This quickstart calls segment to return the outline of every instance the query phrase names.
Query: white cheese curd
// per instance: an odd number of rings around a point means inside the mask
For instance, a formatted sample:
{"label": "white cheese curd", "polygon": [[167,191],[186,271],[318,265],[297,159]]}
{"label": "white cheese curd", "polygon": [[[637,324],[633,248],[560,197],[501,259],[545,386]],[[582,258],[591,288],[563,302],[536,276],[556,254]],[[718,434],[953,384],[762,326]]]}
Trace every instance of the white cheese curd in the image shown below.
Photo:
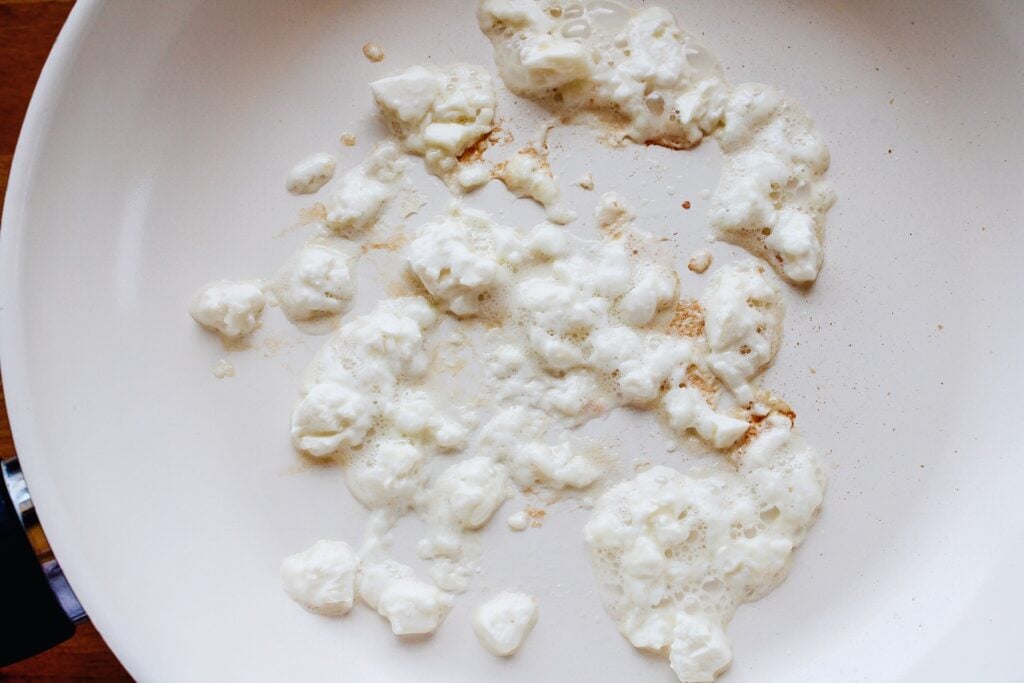
{"label": "white cheese curd", "polygon": [[433,504],[431,515],[436,519],[465,530],[474,530],[483,527],[511,494],[506,468],[484,456],[475,456],[459,462],[449,467],[437,477],[430,489],[429,494]]}
{"label": "white cheese curd", "polygon": [[353,447],[361,444],[380,411],[365,394],[336,382],[324,382],[316,385],[308,392],[296,407],[292,415],[291,435],[293,443],[299,450],[315,457],[326,457],[345,447]]}
{"label": "white cheese curd", "polygon": [[545,434],[555,420],[545,411],[516,405],[500,412],[481,428],[475,447],[476,452],[485,453],[494,460],[505,464],[512,481],[522,490],[543,490],[555,492],[571,489],[586,489],[606,474],[609,468],[609,460],[603,450],[593,445],[574,443],[566,438],[554,444],[545,443]]}
{"label": "white cheese curd", "polygon": [[452,597],[434,585],[414,579],[407,578],[393,581],[381,592],[377,607],[378,612],[390,622],[392,632],[397,635],[422,635],[434,633],[445,618],[452,605]]}
{"label": "white cheese curd", "polygon": [[385,589],[396,581],[414,578],[415,574],[412,568],[392,559],[374,558],[370,559],[363,559],[360,563],[356,580],[356,588],[360,598],[371,608],[377,611],[380,599]]}
{"label": "white cheese curd", "polygon": [[304,551],[284,558],[281,565],[281,575],[285,591],[295,601],[311,611],[330,616],[340,616],[349,612],[354,603],[354,585],[357,564],[356,555],[348,544],[340,541],[320,540]]}
{"label": "white cheese curd", "polygon": [[628,120],[623,134],[638,142],[652,142],[676,148],[690,148],[719,124],[727,90],[716,60],[694,37],[681,30],[670,13],[657,6],[638,11],[608,0],[585,1],[577,12],[561,12],[557,17],[547,10],[549,2],[524,3],[513,0],[484,0],[477,11],[481,27],[492,43],[500,76],[514,93],[553,102],[556,91],[563,107],[613,110]]}
{"label": "white cheese curd", "polygon": [[423,466],[425,459],[424,453],[409,441],[397,439],[383,439],[348,461],[344,471],[346,484],[354,497],[369,510],[386,509],[400,514],[413,507],[424,484]]}
{"label": "white cheese curd", "polygon": [[418,378],[427,370],[429,358],[424,348],[425,333],[436,324],[437,314],[427,301],[419,297],[406,297],[381,301],[372,312],[349,320],[331,336],[312,363],[307,376],[307,387],[320,382],[338,382],[365,391],[387,392],[395,387],[399,377]]}
{"label": "white cheese curd", "polygon": [[298,162],[289,172],[286,181],[286,188],[288,192],[299,195],[316,193],[333,177],[337,163],[336,157],[326,153],[315,153]]}
{"label": "white cheese curd", "polygon": [[402,393],[388,405],[385,414],[390,424],[401,434],[408,437],[431,440],[442,450],[459,450],[465,447],[470,430],[457,418],[447,415],[440,411],[431,396],[425,392],[408,390]]}
{"label": "white cheese curd", "polygon": [[834,201],[834,193],[824,177],[829,165],[828,151],[809,118],[798,106],[770,87],[758,84],[745,84],[737,87],[730,97],[719,142],[727,155],[723,173],[712,199],[710,219],[719,236],[742,245],[769,261],[788,280],[795,283],[810,283],[817,277],[823,258],[821,242],[826,214]]}
{"label": "white cheese curd", "polygon": [[625,326],[605,327],[590,336],[592,352],[588,360],[591,366],[617,378],[616,383],[619,394],[624,403],[631,405],[642,405],[658,397],[665,384],[674,385],[682,381],[687,368],[694,359],[694,352],[691,342],[682,338],[656,333],[642,335]]}
{"label": "white cheese curd", "polygon": [[305,321],[320,317],[340,314],[347,310],[355,293],[356,287],[351,267],[352,257],[324,245],[310,245],[299,250],[278,273],[272,288],[277,301],[289,319],[296,321]]}
{"label": "white cheese curd", "polygon": [[625,121],[621,135],[639,143],[654,143],[677,149],[691,148],[707,136],[715,136],[726,159],[709,216],[718,237],[737,243],[765,259],[788,281],[799,284],[815,281],[822,264],[822,240],[826,215],[835,198],[824,176],[829,164],[828,152],[809,117],[791,100],[767,86],[752,83],[733,86],[726,82],[716,59],[662,7],[634,9],[610,0],[591,0],[567,10],[551,0],[481,0],[478,10],[479,24],[492,43],[498,72],[510,90],[560,110],[612,112]]}
{"label": "white cheese curd", "polygon": [[513,450],[509,459],[509,466],[515,481],[524,489],[539,486],[555,490],[570,489],[585,489],[594,483],[605,473],[606,467],[593,450],[589,452],[582,451],[567,440],[553,445],[537,442],[525,442]]}
{"label": "white cheese curd", "polygon": [[618,236],[630,227],[635,215],[632,209],[624,198],[616,192],[606,192],[601,195],[595,207],[594,217],[599,229],[607,235],[613,237]]}
{"label": "white cheese curd", "polygon": [[452,596],[433,585],[416,579],[410,567],[389,559],[362,562],[360,567],[357,585],[361,599],[390,622],[392,632],[397,635],[420,635],[433,633],[443,621],[452,605]]}
{"label": "white cheese curd", "polygon": [[703,439],[716,448],[725,448],[732,445],[748,431],[749,424],[745,421],[717,412],[709,406],[700,392],[692,387],[673,388],[665,395],[663,400],[669,424],[673,429],[681,432],[692,429]]}
{"label": "white cheese curd", "polygon": [[617,303],[617,308],[624,321],[631,326],[640,327],[648,324],[658,312],[675,304],[678,292],[678,279],[675,273],[662,266],[654,265],[646,265],[637,270],[632,287]]}
{"label": "white cheese curd", "polygon": [[532,147],[527,147],[516,152],[513,156],[495,167],[494,175],[505,184],[509,191],[517,196],[533,199],[545,208],[548,220],[561,224],[569,223],[576,218],[575,213],[565,208],[561,202],[561,193],[547,160],[541,153]]}
{"label": "white cheese curd", "polygon": [[331,184],[324,202],[327,226],[340,234],[352,234],[365,231],[379,218],[386,206],[399,191],[408,163],[401,158],[398,147],[394,143],[386,142],[378,145],[363,163],[350,170]]}
{"label": "white cheese curd", "polygon": [[732,654],[723,631],[738,605],[763,596],[785,578],[793,549],[801,543],[820,506],[824,491],[824,474],[816,453],[792,430],[790,418],[775,413],[766,419],[759,435],[737,453],[739,472],[724,467],[683,473],[658,465],[609,490],[599,499],[584,532],[605,606],[633,646],[667,654],[681,682],[709,682],[728,665]]}
{"label": "white cheese curd", "polygon": [[422,156],[429,171],[447,181],[451,189],[468,189],[487,182],[479,165],[462,176],[459,161],[461,155],[490,134],[494,126],[495,94],[491,77],[482,67],[466,64],[454,64],[443,68],[415,66],[373,82],[371,88],[375,100],[389,126],[407,151]]}
{"label": "white cheese curd", "polygon": [[511,530],[517,532],[525,531],[530,525],[530,519],[528,514],[524,509],[508,516],[506,523]]}
{"label": "white cheese curd", "polygon": [[495,347],[487,357],[486,374],[485,378],[488,395],[498,404],[523,406],[538,409],[548,416],[561,419],[568,425],[574,425],[606,410],[611,406],[598,379],[592,373],[579,369],[554,374],[545,370],[532,354],[508,344],[503,344]]}
{"label": "white cheese curd", "polygon": [[527,332],[531,347],[546,367],[555,370],[566,370],[583,363],[584,354],[580,344],[593,328],[606,324],[613,299],[627,291],[632,274],[632,268],[622,245],[615,240],[597,245],[590,255],[576,254],[551,262],[551,276],[541,276],[525,279],[517,287],[514,296],[515,305],[524,312],[528,323]]}
{"label": "white cheese curd", "polygon": [[372,312],[354,319],[342,326],[331,338],[311,364],[301,398],[292,415],[292,441],[298,449],[316,457],[323,457],[344,449],[361,445],[376,420],[380,417],[389,401],[394,399],[400,378],[417,378],[426,371],[428,360],[424,347],[424,332],[436,323],[436,312],[421,298],[405,298],[384,301]]}
{"label": "white cheese curd", "polygon": [[502,280],[503,272],[495,254],[494,235],[495,228],[486,216],[478,212],[455,208],[452,212],[420,227],[415,240],[407,247],[406,256],[408,266],[431,295],[457,316],[469,316],[478,312],[482,296]]}
{"label": "white cheese curd", "polygon": [[503,592],[494,596],[479,606],[473,616],[473,628],[480,642],[488,651],[497,656],[509,656],[518,650],[534,627],[537,617],[537,602],[535,598],[527,594],[515,592]]}
{"label": "white cheese curd", "polygon": [[707,364],[743,405],[750,403],[754,397],[749,381],[771,363],[780,342],[784,307],[780,291],[764,267],[751,261],[727,265],[715,271],[701,299],[704,316],[705,335],[711,351],[707,358]]}
{"label": "white cheese curd", "polygon": [[706,250],[698,250],[692,254],[688,264],[688,269],[693,272],[699,274],[706,272],[711,265],[713,260],[712,254]]}
{"label": "white cheese curd", "polygon": [[251,333],[259,326],[261,315],[266,303],[266,299],[262,285],[255,281],[231,281],[226,280],[211,283],[202,288],[193,298],[189,308],[190,315],[200,325],[230,339],[241,338]]}

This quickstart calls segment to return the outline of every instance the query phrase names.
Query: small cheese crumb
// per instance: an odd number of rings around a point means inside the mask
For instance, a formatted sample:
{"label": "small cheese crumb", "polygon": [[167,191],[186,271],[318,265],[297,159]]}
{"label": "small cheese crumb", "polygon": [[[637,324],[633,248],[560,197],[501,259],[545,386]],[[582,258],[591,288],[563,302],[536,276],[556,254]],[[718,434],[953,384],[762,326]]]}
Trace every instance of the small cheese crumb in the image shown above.
{"label": "small cheese crumb", "polygon": [[348,147],[354,147],[357,143],[357,138],[353,133],[347,132],[341,135],[340,140],[341,144]]}
{"label": "small cheese crumb", "polygon": [[692,254],[687,267],[691,271],[698,274],[702,274],[707,271],[711,264],[713,259],[712,254],[706,250],[700,250]]}
{"label": "small cheese crumb", "polygon": [[385,55],[380,47],[376,43],[368,42],[363,45],[362,50],[364,55],[370,62],[377,63],[383,60]]}
{"label": "small cheese crumb", "polygon": [[349,545],[340,541],[320,540],[304,551],[287,557],[282,561],[281,574],[285,590],[292,599],[311,611],[330,616],[340,616],[350,611],[354,600],[354,583],[357,563],[355,554]]}
{"label": "small cheese crumb", "polygon": [[317,193],[333,176],[336,168],[337,161],[332,155],[325,153],[315,153],[303,159],[294,166],[289,173],[286,180],[286,190],[292,194],[300,195]]}
{"label": "small cheese crumb", "polygon": [[575,182],[575,184],[582,189],[588,191],[593,190],[595,186],[594,181],[592,174],[588,172]]}
{"label": "small cheese crumb", "polygon": [[212,373],[216,378],[221,379],[233,377],[235,374],[235,369],[232,363],[225,359],[219,359],[211,368]]}
{"label": "small cheese crumb", "polygon": [[355,282],[349,266],[349,257],[325,246],[314,245],[303,248],[292,257],[278,275],[273,288],[279,304],[289,319],[295,321],[302,321],[345,312],[355,292]]}
{"label": "small cheese crumb", "polygon": [[488,651],[497,656],[509,656],[518,650],[535,625],[537,617],[537,602],[535,598],[524,593],[502,592],[479,606],[475,613],[473,623],[474,629],[481,643]]}
{"label": "small cheese crumb", "polygon": [[227,338],[236,339],[246,336],[258,327],[266,301],[262,286],[258,282],[246,281],[220,281],[209,284],[195,295],[189,309],[190,314],[197,323]]}
{"label": "small cheese crumb", "polygon": [[359,595],[366,603],[389,621],[393,633],[397,635],[417,635],[433,633],[443,621],[452,605],[451,595],[428,583],[416,579],[411,568],[392,559],[366,563],[360,568],[358,582]]}
{"label": "small cheese crumb", "polygon": [[[483,165],[465,160],[464,155],[474,156],[486,143],[486,137],[493,131],[496,96],[491,76],[484,68],[467,64],[454,64],[441,68],[415,66],[374,81],[370,87],[381,114],[406,151],[423,157],[428,170],[445,181],[451,191],[461,192],[482,185],[488,178]],[[466,165],[474,168],[462,172]]]}
{"label": "small cheese crumb", "polygon": [[494,175],[505,184],[509,191],[519,197],[530,198],[542,205],[546,209],[547,219],[555,223],[564,224],[576,219],[576,215],[561,204],[561,195],[556,180],[544,155],[531,146],[518,151],[510,158],[495,167]]}
{"label": "small cheese crumb", "polygon": [[511,530],[518,532],[526,530],[530,525],[530,519],[528,513],[524,510],[509,515],[506,521]]}

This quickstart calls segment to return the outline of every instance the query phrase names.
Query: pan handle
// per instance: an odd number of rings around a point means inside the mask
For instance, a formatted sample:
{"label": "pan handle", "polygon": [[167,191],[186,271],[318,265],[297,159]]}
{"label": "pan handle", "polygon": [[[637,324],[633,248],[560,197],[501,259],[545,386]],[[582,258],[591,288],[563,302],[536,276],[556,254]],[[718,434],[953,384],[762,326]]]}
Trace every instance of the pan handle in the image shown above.
{"label": "pan handle", "polygon": [[87,617],[56,561],[40,526],[18,463],[15,458],[0,463],[3,484],[0,488],[0,591],[5,619],[4,635],[0,639],[0,667],[31,656],[59,644],[73,635],[76,625]]}

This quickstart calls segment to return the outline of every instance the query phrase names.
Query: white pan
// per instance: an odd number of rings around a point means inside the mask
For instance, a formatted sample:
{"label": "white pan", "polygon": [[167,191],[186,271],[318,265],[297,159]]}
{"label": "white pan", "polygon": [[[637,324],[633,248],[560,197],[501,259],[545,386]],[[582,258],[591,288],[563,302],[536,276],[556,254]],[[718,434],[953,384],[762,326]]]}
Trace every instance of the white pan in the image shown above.
{"label": "white pan", "polygon": [[[359,542],[364,513],[347,493],[336,468],[300,468],[286,432],[300,372],[320,342],[271,319],[252,350],[228,353],[186,316],[189,294],[208,279],[269,275],[304,237],[300,229],[281,235],[307,203],[283,192],[284,174],[301,156],[326,149],[354,165],[382,133],[366,86],[371,79],[410,63],[468,61],[492,66],[490,46],[477,28],[471,1],[79,2],[41,77],[15,156],[0,240],[0,336],[4,385],[18,453],[44,528],[71,585],[92,620],[129,671],[140,680],[555,681],[674,681],[665,661],[638,653],[618,633],[598,602],[580,531],[587,513],[564,508],[540,529],[513,536],[503,527],[488,532],[484,574],[431,640],[403,644],[366,608],[334,621],[299,610],[279,588],[279,559],[324,536]],[[736,81],[755,80],[781,86],[811,113],[829,144],[839,201],[829,216],[825,270],[806,296],[791,291],[784,348],[766,380],[796,408],[805,435],[822,449],[831,471],[823,515],[798,553],[789,579],[766,599],[741,609],[730,627],[735,657],[726,681],[1024,681],[1024,474],[1019,411],[1024,331],[1024,190],[1024,5],[1018,2],[850,1],[666,2],[689,30],[703,36]],[[621,151],[565,144],[552,155],[557,172],[592,171],[600,191],[615,189],[640,202],[645,219],[676,231],[681,260],[702,244],[707,228],[698,194],[718,173],[713,144],[687,154],[631,147]],[[468,618],[475,595],[509,584],[537,593],[542,609],[536,630],[517,657],[499,661],[476,644]],[[233,379],[215,380],[209,366],[227,355],[238,370]],[[387,59],[372,65],[360,52],[369,39],[381,45]],[[540,211],[521,202],[504,218],[540,220]],[[568,194],[580,214],[590,211],[595,194]],[[470,202],[487,209],[502,193],[490,187]],[[360,139],[356,148],[341,148],[337,136],[350,130]],[[722,258],[741,252],[715,244]]]}

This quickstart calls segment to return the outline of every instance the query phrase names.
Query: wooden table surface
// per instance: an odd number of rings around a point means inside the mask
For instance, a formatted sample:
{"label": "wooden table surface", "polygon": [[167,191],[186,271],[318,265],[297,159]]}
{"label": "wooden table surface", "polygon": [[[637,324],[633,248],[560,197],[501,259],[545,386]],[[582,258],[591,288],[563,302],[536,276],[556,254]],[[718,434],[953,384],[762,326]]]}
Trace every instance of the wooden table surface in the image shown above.
{"label": "wooden table surface", "polygon": [[[0,0],[0,206],[1,210],[16,141],[30,96],[47,55],[72,6],[70,0]],[[131,680],[93,627],[87,623],[79,626],[73,638],[50,651],[16,664],[0,669],[0,681],[80,681],[89,680],[112,681]],[[0,381],[0,457],[5,459],[13,456],[15,451],[3,398],[3,387]]]}

